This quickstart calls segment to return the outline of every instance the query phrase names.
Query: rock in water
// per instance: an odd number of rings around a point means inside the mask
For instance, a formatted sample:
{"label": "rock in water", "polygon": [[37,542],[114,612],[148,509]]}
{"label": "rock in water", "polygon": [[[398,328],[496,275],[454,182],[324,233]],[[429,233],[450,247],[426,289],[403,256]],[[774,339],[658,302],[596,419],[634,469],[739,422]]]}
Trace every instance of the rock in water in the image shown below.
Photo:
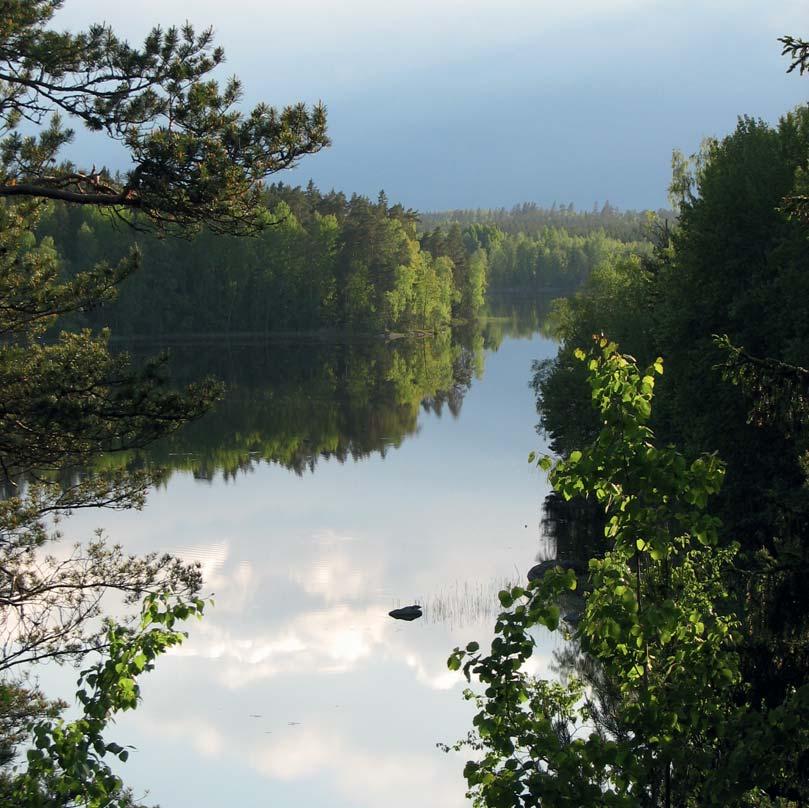
{"label": "rock in water", "polygon": [[586,565],[579,561],[551,559],[539,563],[530,569],[527,574],[528,581],[531,581],[540,578],[548,571],[558,566],[564,570],[572,569],[578,575],[584,574],[586,570]]}
{"label": "rock in water", "polygon": [[410,621],[422,617],[422,610],[420,605],[412,605],[392,610],[388,614],[395,619]]}

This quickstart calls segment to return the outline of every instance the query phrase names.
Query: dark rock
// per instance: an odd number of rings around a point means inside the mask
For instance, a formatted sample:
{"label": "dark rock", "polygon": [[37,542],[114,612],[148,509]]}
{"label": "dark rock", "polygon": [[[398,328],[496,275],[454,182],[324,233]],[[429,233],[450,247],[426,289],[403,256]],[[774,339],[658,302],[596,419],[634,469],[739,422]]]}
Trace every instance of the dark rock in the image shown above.
{"label": "dark rock", "polygon": [[541,562],[532,567],[527,574],[528,581],[532,581],[542,577],[546,573],[557,566],[564,570],[572,569],[577,575],[581,575],[585,573],[587,567],[581,562],[564,560],[550,559]]}
{"label": "dark rock", "polygon": [[411,621],[422,617],[422,610],[420,605],[412,605],[392,610],[388,614],[395,619]]}

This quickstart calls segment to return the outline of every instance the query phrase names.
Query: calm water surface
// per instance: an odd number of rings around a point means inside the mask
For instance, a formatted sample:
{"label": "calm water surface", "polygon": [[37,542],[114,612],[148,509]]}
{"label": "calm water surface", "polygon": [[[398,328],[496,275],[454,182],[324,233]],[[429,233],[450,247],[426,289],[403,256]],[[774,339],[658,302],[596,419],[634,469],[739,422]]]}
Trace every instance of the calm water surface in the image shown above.
{"label": "calm water surface", "polygon": [[[542,448],[529,381],[531,360],[554,355],[554,344],[526,328],[499,327],[447,345],[325,346],[312,344],[228,347],[190,346],[174,352],[190,376],[207,367],[231,381],[232,395],[216,412],[152,454],[175,468],[165,487],[152,493],[144,512],[80,514],[65,523],[67,537],[83,538],[99,525],[132,552],[167,550],[203,564],[207,592],[215,593],[215,607],[190,627],[191,639],[143,681],[143,705],[122,717],[108,737],[137,747],[121,773],[137,794],[163,806],[326,806],[403,808],[464,806],[463,756],[443,754],[434,745],[467,734],[472,712],[462,698],[463,677],[446,669],[446,656],[456,644],[490,639],[498,587],[523,576],[543,549],[539,531],[540,506],[547,489],[543,474],[526,463],[529,450]],[[407,624],[387,617],[389,609],[418,601],[424,605],[425,618]],[[537,669],[546,669],[556,642],[544,637],[534,660]]]}

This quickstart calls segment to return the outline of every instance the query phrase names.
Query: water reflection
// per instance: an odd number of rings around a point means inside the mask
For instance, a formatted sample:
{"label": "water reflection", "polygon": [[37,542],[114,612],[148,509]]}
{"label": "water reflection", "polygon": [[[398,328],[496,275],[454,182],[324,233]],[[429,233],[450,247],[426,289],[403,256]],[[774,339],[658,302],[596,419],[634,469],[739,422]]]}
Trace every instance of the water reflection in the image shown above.
{"label": "water reflection", "polygon": [[501,610],[497,595],[501,590],[513,587],[524,582],[524,578],[518,570],[510,577],[498,577],[487,580],[473,580],[455,581],[451,584],[441,588],[422,600],[425,610],[426,617],[429,621],[448,624],[450,628],[463,627],[493,621]]}
{"label": "water reflection", "polygon": [[555,492],[550,492],[543,502],[541,527],[547,550],[536,560],[557,559],[586,565],[589,559],[602,556],[607,548],[606,540],[604,534],[605,520],[603,512],[595,502],[579,498],[568,501]]}
{"label": "water reflection", "polygon": [[271,461],[300,474],[314,471],[320,459],[361,460],[373,453],[384,454],[417,430],[419,411],[458,414],[473,379],[482,372],[482,340],[459,342],[453,333],[447,332],[434,338],[414,341],[325,344],[317,342],[306,344],[276,343],[173,346],[172,361],[175,379],[193,379],[209,373],[227,383],[227,396],[210,414],[163,442],[128,458],[130,464],[149,462],[191,472],[199,479],[212,479],[218,471],[228,478],[251,469],[259,461]]}
{"label": "water reflection", "polygon": [[[546,492],[543,475],[525,461],[529,450],[538,448],[532,392],[528,386],[531,362],[555,351],[550,341],[520,333],[518,318],[505,316],[464,336],[457,333],[441,344],[244,346],[213,351],[209,366],[200,346],[180,347],[184,373],[219,372],[236,390],[221,409],[149,456],[129,457],[130,462],[168,461],[175,470],[166,487],[152,494],[144,513],[79,514],[65,524],[68,538],[85,536],[99,523],[131,552],[165,549],[200,562],[217,606],[191,629],[191,639],[144,681],[144,705],[118,722],[116,738],[137,746],[124,770],[138,797],[147,785],[153,790],[149,800],[167,806],[328,806],[408,808],[417,803],[453,808],[465,805],[462,761],[437,751],[436,741],[453,741],[467,732],[472,713],[459,694],[466,680],[446,668],[447,653],[457,644],[490,638],[498,588],[525,575],[539,547],[539,504]],[[387,617],[390,608],[419,601],[425,618],[407,624]],[[532,664],[547,671],[555,646],[545,637]],[[62,679],[62,693],[68,693],[74,676]]]}
{"label": "water reflection", "polygon": [[[529,337],[540,329],[544,307],[504,299],[492,305],[492,311],[484,320],[421,339],[343,341],[339,342],[274,340],[180,344],[171,346],[171,376],[181,384],[211,375],[226,383],[226,398],[206,417],[145,450],[112,456],[106,463],[125,463],[134,468],[147,464],[191,472],[197,479],[210,480],[219,472],[227,479],[253,469],[257,462],[274,462],[299,474],[314,471],[320,459],[361,460],[376,452],[384,458],[386,452],[417,432],[420,412],[459,417],[466,393],[483,372],[485,351],[497,349],[506,337]],[[136,355],[150,346],[126,345]]]}

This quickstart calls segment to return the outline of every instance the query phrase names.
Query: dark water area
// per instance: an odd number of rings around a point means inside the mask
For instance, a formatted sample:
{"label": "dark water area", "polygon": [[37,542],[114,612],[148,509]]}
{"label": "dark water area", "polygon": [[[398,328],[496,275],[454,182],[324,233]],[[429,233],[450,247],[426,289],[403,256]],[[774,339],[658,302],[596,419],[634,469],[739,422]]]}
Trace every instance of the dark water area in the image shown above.
{"label": "dark water area", "polygon": [[[331,343],[292,340],[173,344],[171,366],[177,382],[212,374],[226,381],[229,393],[213,412],[148,451],[109,459],[108,463],[161,464],[171,469],[165,485],[151,494],[143,512],[79,513],[64,524],[66,539],[86,540],[98,526],[130,552],[167,551],[202,564],[206,590],[216,602],[201,622],[189,626],[190,639],[144,680],[142,707],[120,719],[111,737],[136,746],[123,772],[139,797],[149,787],[149,801],[168,806],[364,806],[465,806],[462,756],[444,754],[434,746],[466,735],[473,713],[461,695],[466,680],[446,668],[447,656],[456,644],[491,638],[499,588],[524,578],[529,567],[554,551],[541,531],[541,506],[548,489],[544,475],[526,461],[530,450],[543,451],[530,382],[532,361],[553,356],[557,346],[540,333],[542,316],[536,307],[512,300],[478,326],[428,339]],[[558,640],[542,634],[532,664],[536,671],[548,671]],[[49,690],[68,694],[74,678],[71,671],[45,670]],[[387,612],[410,603],[421,603],[425,617],[410,623],[394,621]]]}

